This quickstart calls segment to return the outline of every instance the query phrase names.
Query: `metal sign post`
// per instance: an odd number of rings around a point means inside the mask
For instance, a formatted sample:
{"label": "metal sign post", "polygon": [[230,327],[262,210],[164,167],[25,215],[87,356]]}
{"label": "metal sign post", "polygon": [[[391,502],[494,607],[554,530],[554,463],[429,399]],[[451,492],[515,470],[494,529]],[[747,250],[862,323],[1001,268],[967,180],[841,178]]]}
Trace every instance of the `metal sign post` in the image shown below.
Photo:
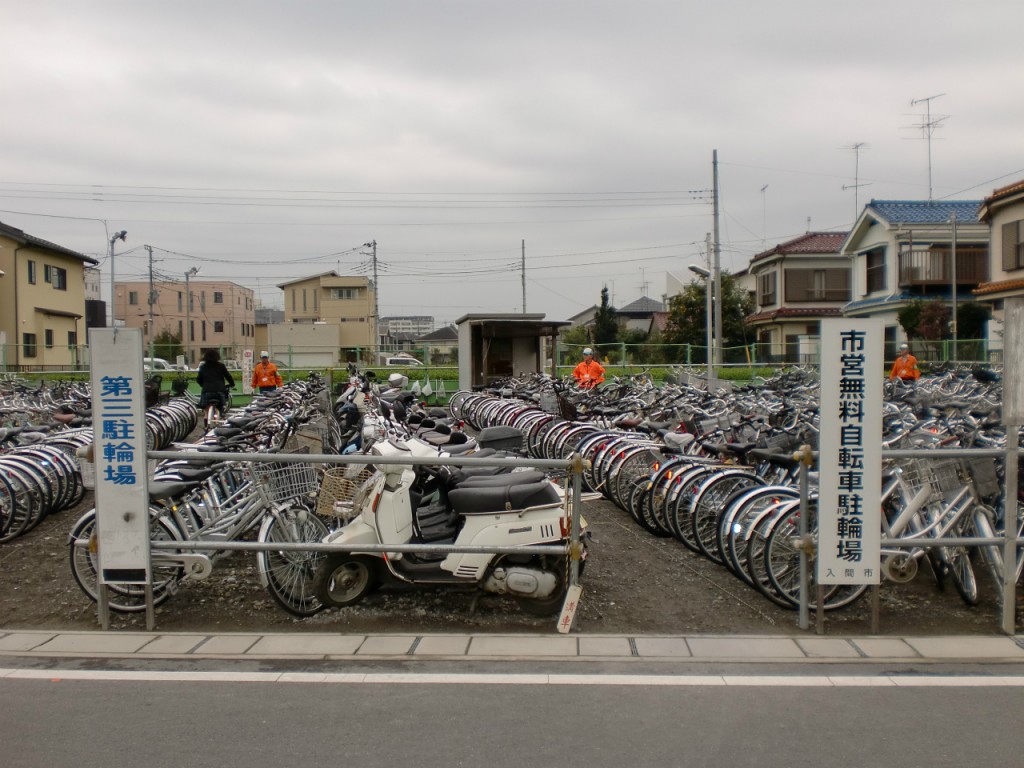
{"label": "metal sign post", "polygon": [[882,387],[884,372],[883,347],[883,322],[879,319],[858,320],[842,318],[821,320],[821,360],[819,470],[817,584],[876,584],[880,583]]}
{"label": "metal sign post", "polygon": [[150,556],[146,427],[144,412],[143,342],[141,328],[95,329],[89,331],[91,359],[91,380],[94,434],[97,583],[100,622],[104,629],[109,627],[108,586],[113,584],[122,588],[145,590],[147,629],[154,626]]}
{"label": "metal sign post", "polygon": [[1020,526],[1018,498],[1019,474],[1019,431],[1024,419],[1024,381],[1015,375],[1011,377],[1005,374],[1011,371],[1019,371],[1024,359],[1024,299],[1010,298],[1005,301],[1004,329],[1003,388],[1002,422],[1005,427],[1007,439],[1006,448],[1004,499],[1004,526],[1003,561],[1002,628],[1005,633],[1011,635],[1015,634],[1017,547],[1017,537]]}

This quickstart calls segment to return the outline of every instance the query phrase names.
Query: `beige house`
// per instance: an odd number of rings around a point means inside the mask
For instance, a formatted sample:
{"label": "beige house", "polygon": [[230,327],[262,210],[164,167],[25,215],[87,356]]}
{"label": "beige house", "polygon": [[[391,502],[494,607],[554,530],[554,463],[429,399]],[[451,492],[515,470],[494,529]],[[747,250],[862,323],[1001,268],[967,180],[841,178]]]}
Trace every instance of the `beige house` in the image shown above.
{"label": "beige house", "polygon": [[87,267],[97,264],[97,260],[26,233],[19,229],[0,222],[0,320],[0,367],[70,369],[86,362],[80,359],[82,347],[86,342],[84,273]]}
{"label": "beige house", "polygon": [[753,256],[748,270],[754,286],[755,311],[746,318],[746,323],[755,331],[758,343],[758,359],[796,362],[811,351],[809,339],[820,335],[820,319],[840,316],[842,307],[850,300],[850,260],[839,253],[847,233],[809,232]]}
{"label": "beige house", "polygon": [[142,328],[144,333],[144,345],[148,345],[151,338],[166,332],[181,340],[190,366],[198,364],[207,348],[217,348],[225,361],[240,363],[243,350],[256,347],[254,291],[232,282],[193,280],[189,281],[187,292],[192,295],[190,306],[186,307],[186,286],[184,281],[159,281],[153,283],[152,325],[150,325],[149,282],[119,282],[115,284],[114,318],[124,326]]}
{"label": "beige house", "polygon": [[[884,322],[887,360],[895,357],[895,343],[906,339],[898,320],[899,310],[915,299],[937,299],[949,302],[955,290],[958,301],[967,301],[978,286],[989,282],[989,227],[978,218],[980,200],[888,201],[872,200],[864,209],[841,249],[852,262],[852,300],[842,309],[845,316],[881,318]],[[951,257],[955,246],[955,270]]]}
{"label": "beige house", "polygon": [[285,323],[319,323],[336,324],[339,329],[339,347],[349,350],[362,350],[380,345],[377,327],[375,286],[370,278],[355,276],[343,276],[332,271],[279,284],[284,300]]}
{"label": "beige house", "polygon": [[990,254],[991,280],[980,283],[973,293],[979,302],[987,303],[993,308],[988,335],[990,350],[1001,351],[1005,299],[1024,296],[1024,181],[1020,181],[996,190],[982,202],[978,218],[989,225],[991,229]]}

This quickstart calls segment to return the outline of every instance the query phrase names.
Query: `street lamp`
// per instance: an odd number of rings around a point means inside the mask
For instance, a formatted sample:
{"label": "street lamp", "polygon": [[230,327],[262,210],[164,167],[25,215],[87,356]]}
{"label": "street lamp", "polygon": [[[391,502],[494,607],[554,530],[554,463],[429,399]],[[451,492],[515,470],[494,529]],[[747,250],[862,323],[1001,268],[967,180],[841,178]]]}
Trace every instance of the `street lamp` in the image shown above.
{"label": "street lamp", "polygon": [[701,276],[705,279],[706,309],[706,324],[707,368],[706,379],[710,385],[711,378],[712,362],[713,357],[712,352],[714,344],[714,320],[712,316],[712,290],[711,271],[700,266],[691,264],[687,268],[694,273]]}
{"label": "street lamp", "polygon": [[115,243],[119,238],[123,242],[126,240],[127,230],[122,230],[117,232],[110,238],[109,245],[110,272],[111,290],[111,328],[116,327],[115,302],[115,278],[114,257],[115,253],[114,249]]}
{"label": "street lamp", "polygon": [[192,267],[184,273],[185,278],[186,296],[185,302],[186,316],[184,335],[186,357],[188,365],[193,366],[193,361],[191,354],[191,321],[190,317],[191,299],[190,286],[189,282],[191,277],[195,276],[199,271],[199,267]]}

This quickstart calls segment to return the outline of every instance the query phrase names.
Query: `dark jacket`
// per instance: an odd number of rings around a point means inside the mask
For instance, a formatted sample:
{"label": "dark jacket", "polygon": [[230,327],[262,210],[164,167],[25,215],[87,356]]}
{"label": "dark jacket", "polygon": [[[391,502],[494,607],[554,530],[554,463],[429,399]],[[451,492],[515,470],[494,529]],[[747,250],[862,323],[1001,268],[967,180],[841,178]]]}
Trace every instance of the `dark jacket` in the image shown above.
{"label": "dark jacket", "polygon": [[216,392],[224,392],[234,387],[235,383],[230,373],[222,362],[204,362],[198,368],[196,380],[201,386],[203,393]]}

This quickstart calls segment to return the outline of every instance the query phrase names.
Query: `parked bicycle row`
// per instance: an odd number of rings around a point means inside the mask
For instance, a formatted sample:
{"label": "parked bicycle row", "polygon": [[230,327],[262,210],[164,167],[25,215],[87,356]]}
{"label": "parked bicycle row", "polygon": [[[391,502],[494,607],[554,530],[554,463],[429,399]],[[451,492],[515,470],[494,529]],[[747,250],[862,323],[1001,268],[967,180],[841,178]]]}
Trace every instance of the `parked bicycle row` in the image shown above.
{"label": "parked bicycle row", "polygon": [[[632,389],[624,382],[613,383],[620,409],[607,405],[586,408],[588,419],[564,419],[559,383],[536,379],[509,383],[496,393],[455,393],[450,411],[478,430],[504,425],[521,431],[524,451],[541,458],[561,458],[578,451],[586,461],[585,480],[654,536],[673,537],[689,549],[728,568],[739,578],[779,605],[796,607],[799,548],[793,543],[799,520],[796,461],[791,454],[798,445],[815,443],[817,391],[812,378],[790,376],[733,392],[710,394],[698,385],[670,385],[654,391],[646,381]],[[1003,524],[1001,464],[990,458],[933,465],[934,461],[886,462],[883,496],[883,535],[907,544],[883,552],[883,577],[904,582],[916,576],[919,563],[926,562],[940,586],[950,580],[967,603],[978,603],[976,563],[997,583],[1003,564],[998,547],[963,548],[934,545],[938,538],[1001,535]],[[998,421],[999,383],[968,371],[955,371],[924,380],[914,389],[891,387],[885,405],[885,445],[899,447],[997,447],[1006,443]],[[860,597],[864,589],[841,588],[826,592],[825,608],[841,607]],[[809,521],[813,533],[815,498],[812,494]]]}
{"label": "parked bicycle row", "polygon": [[[13,447],[0,454],[0,543],[12,540],[33,530],[46,516],[78,505],[93,484],[93,463],[88,453],[93,443],[92,427],[66,427],[38,432],[39,438],[27,444]],[[147,446],[155,450],[163,449],[177,441],[184,440],[196,427],[195,409],[183,402],[173,401],[166,405],[148,409],[145,415]]]}

